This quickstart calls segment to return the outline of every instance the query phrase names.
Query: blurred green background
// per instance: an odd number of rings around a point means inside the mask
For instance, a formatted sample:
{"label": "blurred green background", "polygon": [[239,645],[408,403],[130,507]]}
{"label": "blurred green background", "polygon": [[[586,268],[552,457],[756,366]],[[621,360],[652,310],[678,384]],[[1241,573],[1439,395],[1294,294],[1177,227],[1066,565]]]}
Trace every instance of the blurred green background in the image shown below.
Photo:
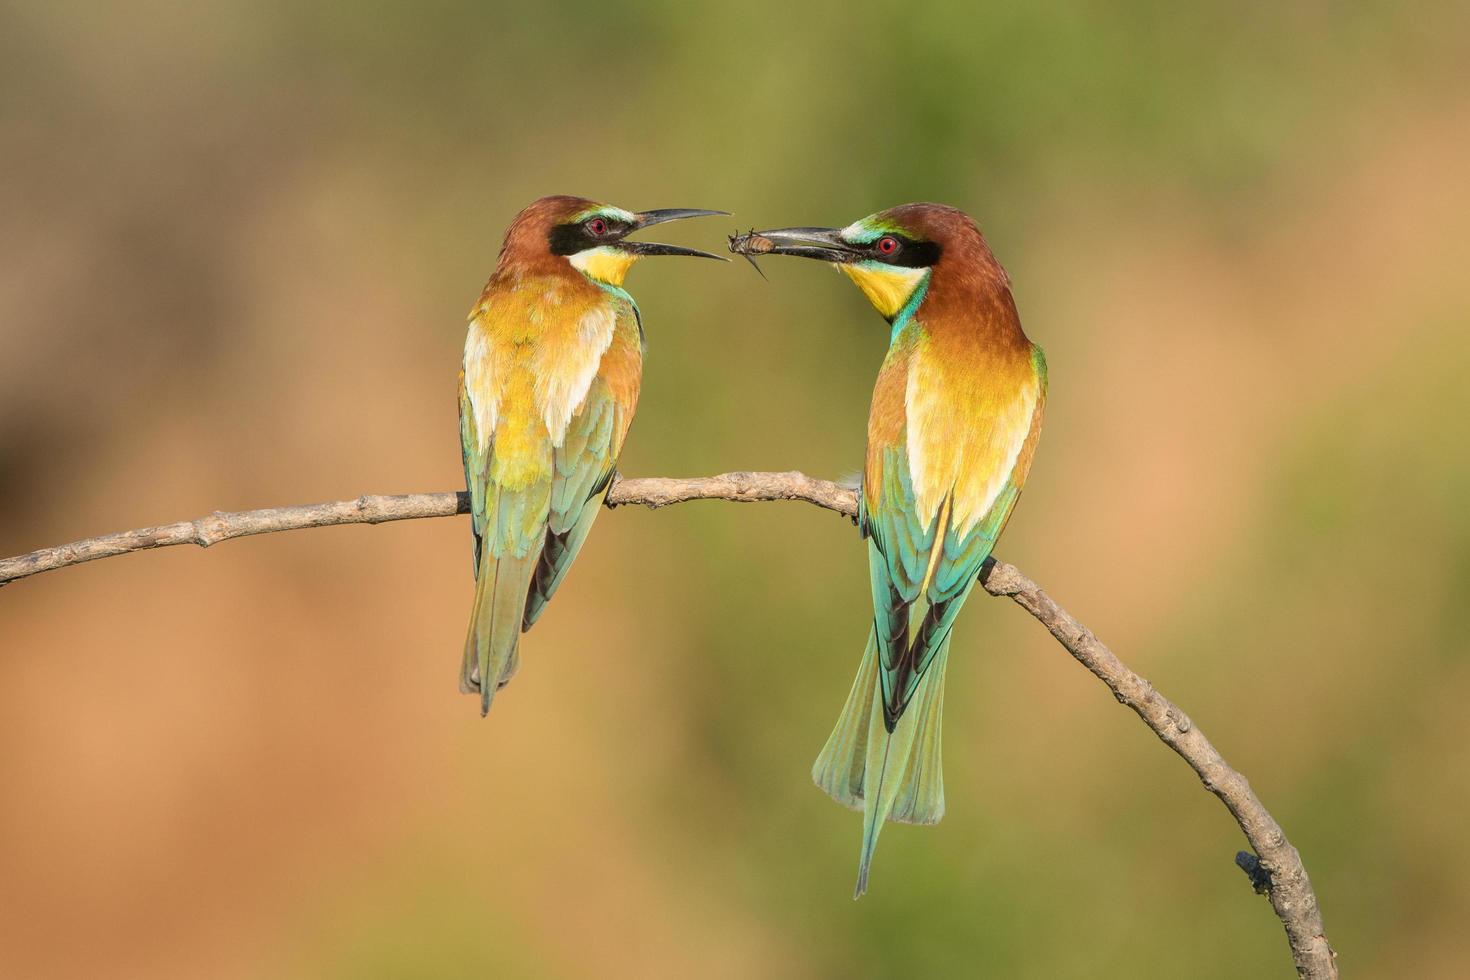
{"label": "blurred green background", "polygon": [[[1470,587],[1470,234],[1470,7],[1462,3],[1021,5],[355,3],[7,3],[0,15],[0,555],[210,511],[462,486],[454,389],[465,320],[514,212],[543,193],[579,193],[629,207],[721,207],[734,218],[674,226],[673,239],[713,247],[737,225],[838,224],[906,200],[946,201],[975,214],[1012,276],[1025,325],[1052,365],[1047,427],[1028,490],[998,553],[1022,567],[1192,715],[1273,810],[1304,855],[1347,976],[1462,976],[1470,901],[1470,646],[1462,626]],[[807,775],[855,671],[868,617],[863,547],[846,521],[803,505],[701,503],[606,514],[488,721],[454,687],[472,585],[464,519],[304,532],[93,563],[0,590],[0,973],[32,977],[1291,976],[1282,929],[1230,860],[1245,841],[1192,774],[1016,607],[977,597],[958,630],[946,716],[948,816],[938,827],[887,830],[867,899],[850,901],[861,822],[814,790]],[[793,468],[833,478],[859,468],[867,400],[888,332],[850,284],[812,264],[766,261],[767,284],[746,266],[650,261],[629,277],[650,334],[643,395],[622,468],[631,476]]]}

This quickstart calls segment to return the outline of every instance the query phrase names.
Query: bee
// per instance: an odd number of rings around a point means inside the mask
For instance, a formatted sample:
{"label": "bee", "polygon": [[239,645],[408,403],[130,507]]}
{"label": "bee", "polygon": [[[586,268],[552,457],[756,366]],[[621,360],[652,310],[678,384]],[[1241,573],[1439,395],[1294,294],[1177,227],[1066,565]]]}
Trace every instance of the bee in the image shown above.
{"label": "bee", "polygon": [[766,278],[763,271],[756,262],[754,256],[768,253],[773,250],[774,244],[771,240],[755,233],[753,228],[745,234],[738,233],[728,236],[728,246],[730,251],[745,258],[765,280]]}
{"label": "bee", "polygon": [[774,250],[774,243],[769,239],[754,232],[753,227],[749,232],[742,234],[737,233],[728,237],[730,251],[743,255],[758,254],[766,254]]}

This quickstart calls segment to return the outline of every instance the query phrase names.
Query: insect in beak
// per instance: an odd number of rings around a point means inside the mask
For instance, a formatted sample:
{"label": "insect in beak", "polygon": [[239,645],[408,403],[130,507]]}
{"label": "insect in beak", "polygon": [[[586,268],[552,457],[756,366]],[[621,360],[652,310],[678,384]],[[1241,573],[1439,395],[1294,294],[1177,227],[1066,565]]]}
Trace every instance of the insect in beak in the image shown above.
{"label": "insect in beak", "polygon": [[730,251],[745,258],[764,280],[769,281],[755,259],[754,256],[767,254],[774,249],[775,243],[769,239],[757,234],[752,227],[749,232],[742,234],[737,233],[728,237],[728,246]]}

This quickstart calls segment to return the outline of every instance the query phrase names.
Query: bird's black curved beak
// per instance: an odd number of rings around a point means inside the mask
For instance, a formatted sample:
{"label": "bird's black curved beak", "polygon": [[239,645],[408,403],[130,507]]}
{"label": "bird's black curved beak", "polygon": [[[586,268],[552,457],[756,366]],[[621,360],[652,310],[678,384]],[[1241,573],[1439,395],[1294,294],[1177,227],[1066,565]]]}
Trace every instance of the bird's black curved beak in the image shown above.
{"label": "bird's black curved beak", "polygon": [[[709,258],[724,261],[729,261],[723,257],[695,249],[670,244],[628,241],[624,240],[618,244],[623,250],[639,256],[680,255]],[[670,221],[707,216],[727,216],[728,212],[700,209],[657,209],[636,214],[635,230]]]}
{"label": "bird's black curved beak", "polygon": [[752,232],[730,239],[730,251],[749,257],[772,254],[799,256],[832,263],[853,262],[861,253],[841,239],[839,229],[814,227],[793,227]]}
{"label": "bird's black curved beak", "polygon": [[661,209],[642,212],[636,215],[637,221],[636,227],[640,229],[665,222],[690,218],[709,216],[728,216],[729,212],[715,210],[695,209]]}

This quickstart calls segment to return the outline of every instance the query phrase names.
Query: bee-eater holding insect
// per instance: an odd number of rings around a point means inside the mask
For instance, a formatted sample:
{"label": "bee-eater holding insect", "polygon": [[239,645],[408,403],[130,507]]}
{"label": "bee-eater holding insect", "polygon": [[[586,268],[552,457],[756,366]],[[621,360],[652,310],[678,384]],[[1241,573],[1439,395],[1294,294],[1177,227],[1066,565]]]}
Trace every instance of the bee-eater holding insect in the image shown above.
{"label": "bee-eater holding insect", "polygon": [[873,391],[859,504],[859,528],[867,540],[874,616],[862,663],[840,718],[813,768],[813,779],[834,799],[865,814],[856,896],[866,891],[873,851],[885,820],[931,825],[942,817],[941,724],[944,681],[953,623],[1011,514],[1029,470],[1040,431],[1047,386],[1046,360],[1022,330],[1007,278],[972,219],[956,209],[933,204],[909,204],[874,214],[842,229],[791,228],[759,232],[730,240],[736,253],[796,255],[831,263],[856,283],[891,327],[890,345]]}
{"label": "bee-eater holding insect", "polygon": [[534,624],[573,563],[603,502],[636,407],[641,381],[643,330],[638,307],[622,286],[628,269],[643,256],[686,255],[717,259],[721,257],[679,246],[626,240],[630,233],[661,222],[727,212],[685,209],[632,212],[578,197],[552,196],[535,201],[512,220],[495,270],[470,314],[459,389],[463,461],[472,507],[476,593],[464,654],[459,689],[480,695],[482,715],[488,713],[494,694],[517,671],[520,634]]}

